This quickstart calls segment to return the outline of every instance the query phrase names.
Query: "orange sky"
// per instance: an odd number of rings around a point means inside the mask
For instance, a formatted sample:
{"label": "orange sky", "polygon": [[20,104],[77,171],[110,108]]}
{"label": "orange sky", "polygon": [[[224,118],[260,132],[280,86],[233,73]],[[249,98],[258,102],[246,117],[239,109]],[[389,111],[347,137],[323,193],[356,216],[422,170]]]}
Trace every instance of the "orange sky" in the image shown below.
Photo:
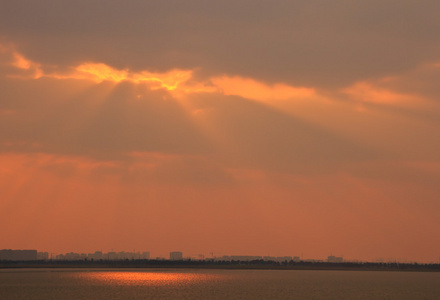
{"label": "orange sky", "polygon": [[79,2],[39,0],[7,3],[0,13],[0,217],[0,249],[36,249],[55,253],[107,251],[150,251],[153,258],[178,249],[188,256],[243,255],[302,256],[306,258],[325,258],[330,254],[371,261],[379,258],[429,262],[438,261],[440,248],[440,198],[440,90],[437,83],[440,77],[439,4],[432,2],[423,6],[407,1],[377,5],[376,0],[361,4],[350,1],[299,1],[290,3],[246,0],[209,3],[194,0],[183,3],[146,1]]}

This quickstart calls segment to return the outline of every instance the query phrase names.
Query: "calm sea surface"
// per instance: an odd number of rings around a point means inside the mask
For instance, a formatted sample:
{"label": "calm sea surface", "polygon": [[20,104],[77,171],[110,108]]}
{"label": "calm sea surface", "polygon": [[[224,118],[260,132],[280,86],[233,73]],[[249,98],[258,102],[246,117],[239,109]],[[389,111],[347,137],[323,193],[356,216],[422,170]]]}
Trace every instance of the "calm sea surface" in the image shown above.
{"label": "calm sea surface", "polygon": [[406,272],[344,271],[265,270],[200,270],[128,269],[106,269],[102,270],[92,269],[29,269],[9,270],[0,270],[0,300],[19,299],[94,299],[99,300],[106,299],[440,299],[440,273]]}

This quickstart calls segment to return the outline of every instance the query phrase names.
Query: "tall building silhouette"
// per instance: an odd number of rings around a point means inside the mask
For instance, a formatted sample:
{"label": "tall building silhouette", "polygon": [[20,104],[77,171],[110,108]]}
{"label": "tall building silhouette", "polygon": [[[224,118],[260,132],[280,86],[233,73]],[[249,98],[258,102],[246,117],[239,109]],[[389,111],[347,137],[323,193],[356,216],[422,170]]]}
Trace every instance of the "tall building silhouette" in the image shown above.
{"label": "tall building silhouette", "polygon": [[2,249],[4,250],[0,250],[0,262],[1,260],[20,261],[26,261],[37,260],[37,250],[20,250]]}

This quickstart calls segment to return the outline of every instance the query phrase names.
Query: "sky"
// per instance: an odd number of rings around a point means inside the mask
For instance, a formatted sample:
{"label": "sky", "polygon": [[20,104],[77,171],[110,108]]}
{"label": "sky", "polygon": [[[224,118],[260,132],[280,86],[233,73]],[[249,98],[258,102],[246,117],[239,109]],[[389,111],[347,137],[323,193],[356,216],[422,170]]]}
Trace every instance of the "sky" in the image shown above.
{"label": "sky", "polygon": [[108,251],[150,251],[152,256],[167,256],[170,251],[182,251],[184,256],[261,255],[325,258],[330,254],[359,260],[394,259],[424,262],[440,261],[440,45],[440,1],[262,0],[207,1],[195,0],[76,0],[0,0],[0,249],[36,249],[53,253]]}

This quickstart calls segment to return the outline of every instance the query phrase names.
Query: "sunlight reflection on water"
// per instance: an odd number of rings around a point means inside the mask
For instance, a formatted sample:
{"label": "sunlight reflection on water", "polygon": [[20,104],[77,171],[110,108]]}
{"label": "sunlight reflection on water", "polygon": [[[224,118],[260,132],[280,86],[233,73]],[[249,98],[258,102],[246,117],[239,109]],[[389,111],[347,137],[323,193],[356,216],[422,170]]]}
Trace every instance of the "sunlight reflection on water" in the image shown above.
{"label": "sunlight reflection on water", "polygon": [[186,285],[210,281],[217,280],[219,276],[214,275],[193,273],[161,272],[124,271],[100,271],[98,272],[82,272],[75,275],[79,279],[85,280],[91,283],[99,283],[107,285],[140,286],[152,286],[175,285]]}
{"label": "sunlight reflection on water", "polygon": [[85,299],[104,300],[139,299],[211,299],[215,300],[234,299],[252,300],[263,299],[357,299],[361,300],[384,299],[395,300],[440,299],[440,272],[389,272],[367,271],[318,271],[296,270],[215,270],[193,269],[23,269],[19,270],[0,270],[0,300],[30,299],[35,300],[60,299],[67,300],[81,300]]}

